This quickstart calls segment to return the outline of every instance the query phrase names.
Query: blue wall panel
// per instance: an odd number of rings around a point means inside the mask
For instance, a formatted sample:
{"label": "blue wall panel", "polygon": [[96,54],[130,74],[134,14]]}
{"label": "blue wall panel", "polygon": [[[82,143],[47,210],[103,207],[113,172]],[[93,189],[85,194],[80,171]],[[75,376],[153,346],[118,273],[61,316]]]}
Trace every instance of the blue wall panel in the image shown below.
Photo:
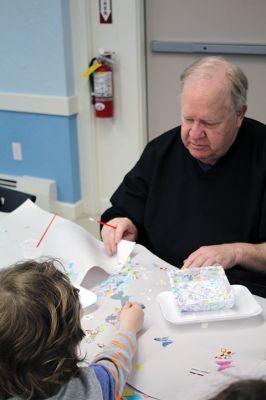
{"label": "blue wall panel", "polygon": [[[13,175],[28,175],[37,177],[53,179],[57,181],[58,201],[73,203],[80,199],[80,180],[78,155],[77,125],[76,116],[67,117],[57,116],[49,116],[40,114],[22,113],[0,111],[0,172]],[[17,142],[21,143],[23,157],[22,161],[13,160],[12,149],[12,142]]]}

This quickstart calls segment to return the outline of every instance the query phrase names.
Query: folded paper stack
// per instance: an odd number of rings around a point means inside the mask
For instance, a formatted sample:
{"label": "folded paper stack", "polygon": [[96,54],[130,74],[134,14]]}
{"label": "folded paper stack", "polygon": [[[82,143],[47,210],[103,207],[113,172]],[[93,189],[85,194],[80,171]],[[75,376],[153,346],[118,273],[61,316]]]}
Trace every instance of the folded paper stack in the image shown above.
{"label": "folded paper stack", "polygon": [[189,312],[212,311],[229,309],[233,307],[234,303],[234,297],[232,289],[224,271],[223,267],[219,266],[207,266],[209,267],[193,268],[178,270],[180,269],[173,270],[168,273],[170,280],[171,288],[176,304],[180,311],[185,312]]}

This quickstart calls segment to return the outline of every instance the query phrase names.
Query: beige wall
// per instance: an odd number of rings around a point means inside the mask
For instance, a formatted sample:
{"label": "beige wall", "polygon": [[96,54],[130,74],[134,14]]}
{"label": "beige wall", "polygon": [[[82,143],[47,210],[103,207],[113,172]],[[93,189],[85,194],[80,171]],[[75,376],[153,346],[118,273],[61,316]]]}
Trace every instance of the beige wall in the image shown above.
{"label": "beige wall", "polygon": [[[266,44],[266,5],[265,0],[177,0],[146,0],[147,53],[149,136],[151,138],[176,125],[180,122],[179,113],[179,77],[183,69],[195,59],[202,55],[196,54],[179,54],[153,53],[149,50],[150,40],[201,42],[252,43]],[[225,57],[241,66],[244,70],[248,77],[250,85],[248,100],[249,107],[247,115],[266,123],[265,101],[266,91],[266,56],[225,55]]]}

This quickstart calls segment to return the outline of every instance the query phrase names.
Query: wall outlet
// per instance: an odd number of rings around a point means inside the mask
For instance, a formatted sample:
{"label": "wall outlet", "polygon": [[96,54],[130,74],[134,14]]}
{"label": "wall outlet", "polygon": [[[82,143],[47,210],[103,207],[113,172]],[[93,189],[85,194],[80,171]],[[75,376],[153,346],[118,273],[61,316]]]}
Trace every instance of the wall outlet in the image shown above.
{"label": "wall outlet", "polygon": [[21,143],[17,142],[13,142],[12,145],[12,149],[13,159],[15,160],[19,160],[19,161],[23,160],[22,150],[21,145]]}

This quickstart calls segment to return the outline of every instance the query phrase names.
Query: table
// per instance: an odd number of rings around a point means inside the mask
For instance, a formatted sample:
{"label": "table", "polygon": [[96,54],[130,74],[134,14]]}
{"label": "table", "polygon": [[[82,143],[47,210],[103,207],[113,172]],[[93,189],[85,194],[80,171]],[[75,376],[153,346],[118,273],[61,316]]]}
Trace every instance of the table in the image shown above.
{"label": "table", "polygon": [[0,222],[7,214],[7,213],[0,211]]}
{"label": "table", "polygon": [[[83,328],[87,334],[82,344],[82,351],[91,357],[107,342],[116,320],[116,315],[125,300],[137,301],[145,305],[145,319],[144,328],[138,339],[138,349],[134,360],[132,372],[129,377],[128,382],[137,389],[156,398],[167,400],[178,398],[187,399],[199,399],[207,394],[211,386],[215,390],[236,377],[256,374],[265,366],[266,308],[266,299],[255,297],[263,309],[263,313],[254,317],[239,320],[223,321],[185,325],[175,325],[166,321],[163,317],[156,299],[159,293],[170,289],[168,271],[173,267],[155,256],[142,246],[136,245],[129,262],[118,275],[96,285],[93,290],[98,294],[97,308],[88,311],[82,319]],[[222,349],[226,349],[232,352],[230,359],[231,365],[225,368],[218,364],[221,356]],[[90,272],[83,283],[86,287],[90,287]]]}
{"label": "table", "polygon": [[[144,326],[138,337],[138,347],[133,364],[133,369],[128,379],[128,383],[142,392],[162,400],[172,400],[177,398],[199,400],[209,394],[205,390],[217,390],[220,386],[239,376],[256,374],[256,376],[265,370],[266,299],[255,297],[263,309],[263,313],[255,317],[238,320],[191,324],[192,325],[175,325],[165,320],[158,305],[157,296],[160,292],[170,290],[168,271],[173,267],[151,253],[141,245],[136,245],[129,260],[121,270],[108,276],[99,268],[92,268],[85,276],[82,285],[88,289],[92,289],[99,297],[96,305],[83,311],[82,326],[86,335],[81,344],[81,353],[86,354],[88,362],[106,344],[115,328],[118,312],[127,300],[137,301],[145,305],[145,321]],[[3,219],[0,223],[0,261],[2,266],[15,261],[21,257],[19,245],[22,239],[29,239],[35,232],[39,237],[44,225],[40,229],[36,205],[31,205],[35,214],[33,219],[28,209],[27,218],[18,220],[13,217],[12,228]],[[229,365],[226,369],[221,363],[223,355],[226,351],[230,351]],[[42,223],[46,224],[51,218],[51,214],[42,215]],[[137,394],[133,400],[147,397],[143,395]]]}

